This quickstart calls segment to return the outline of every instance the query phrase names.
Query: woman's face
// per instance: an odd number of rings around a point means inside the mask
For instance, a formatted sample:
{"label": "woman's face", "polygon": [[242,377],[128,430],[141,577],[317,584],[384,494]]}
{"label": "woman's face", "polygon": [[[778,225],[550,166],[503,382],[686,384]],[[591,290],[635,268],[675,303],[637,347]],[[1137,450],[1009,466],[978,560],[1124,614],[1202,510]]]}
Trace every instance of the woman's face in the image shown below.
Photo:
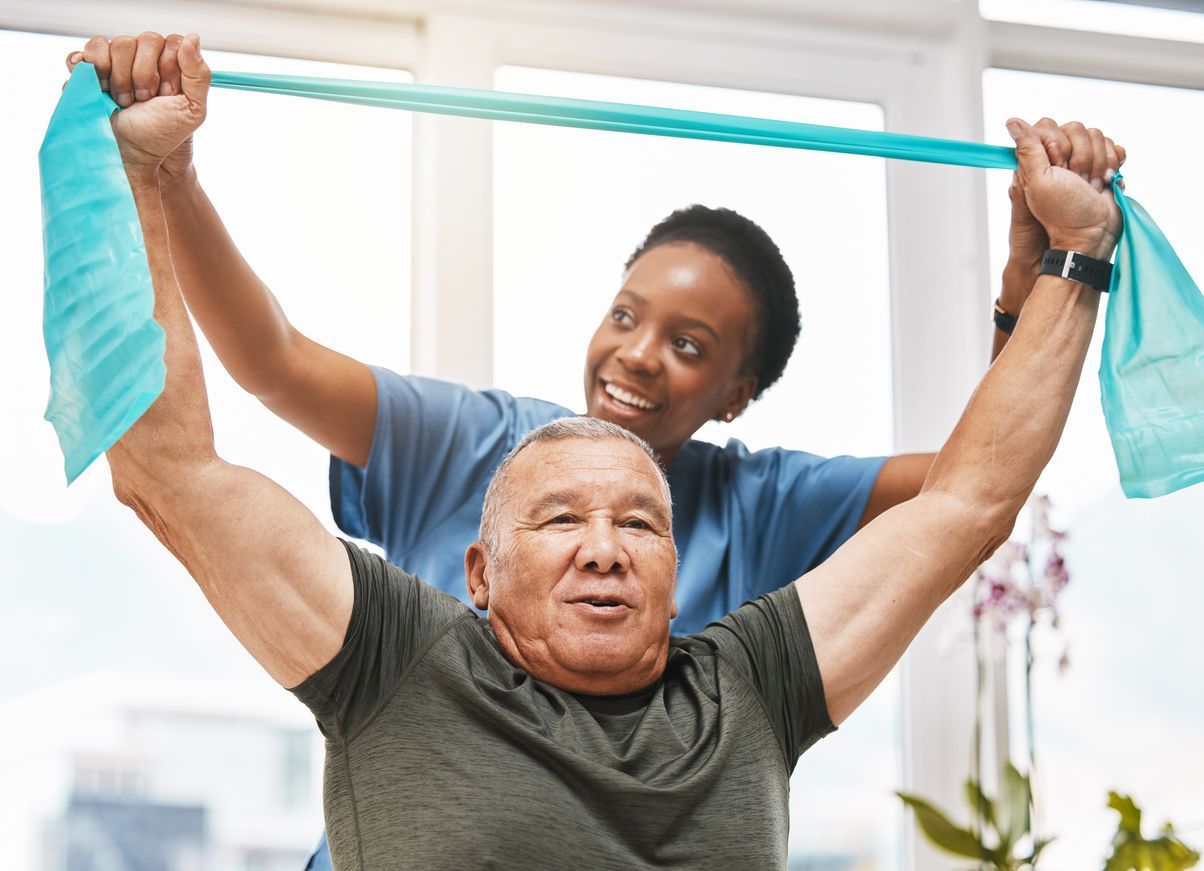
{"label": "woman's face", "polygon": [[723,259],[691,242],[661,244],[643,254],[631,267],[620,290],[589,343],[585,371],[587,414],[622,425],[646,440],[668,464],[679,449],[707,420],[741,413],[752,397],[757,379],[743,370],[754,309],[750,294]]}

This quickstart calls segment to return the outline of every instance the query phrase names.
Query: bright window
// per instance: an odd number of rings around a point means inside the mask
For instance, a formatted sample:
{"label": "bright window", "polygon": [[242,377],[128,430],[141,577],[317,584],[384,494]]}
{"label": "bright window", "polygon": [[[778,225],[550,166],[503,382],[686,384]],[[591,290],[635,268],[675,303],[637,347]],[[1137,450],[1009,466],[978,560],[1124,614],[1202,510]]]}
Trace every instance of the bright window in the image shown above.
{"label": "bright window", "polygon": [[[65,74],[63,59],[82,40],[0,31],[4,76],[23,85],[9,99],[0,154],[5,314],[0,323],[5,405],[0,443],[7,458],[0,475],[0,660],[6,664],[0,695],[0,833],[7,866],[34,869],[68,866],[61,850],[128,860],[122,851],[141,830],[156,835],[142,846],[164,867],[301,868],[321,829],[320,748],[311,714],[271,681],[234,640],[178,564],[127,509],[115,503],[102,460],[65,492],[56,438],[42,418],[48,393],[47,363],[41,337],[41,226],[35,155]],[[410,115],[299,99],[213,90],[207,123],[197,138],[198,172],[234,237],[299,328],[318,341],[405,372],[409,365]],[[205,359],[218,448],[225,458],[263,471],[299,497],[330,527],[325,453],[238,389],[206,348]],[[408,81],[396,71],[207,52],[212,68]]]}
{"label": "bright window", "polygon": [[[1072,665],[1061,677],[1055,667],[1061,648],[1057,639],[1043,638],[1035,684],[1038,793],[1044,834],[1058,836],[1041,863],[1051,869],[1100,867],[1116,824],[1116,813],[1105,809],[1109,789],[1131,794],[1143,809],[1149,831],[1169,818],[1186,829],[1185,840],[1197,845],[1204,830],[1204,758],[1198,748],[1204,729],[1204,695],[1199,690],[1198,664],[1204,660],[1204,639],[1196,625],[1204,603],[1204,542],[1199,533],[1204,510],[1204,488],[1199,486],[1154,500],[1126,500],[1122,494],[1100,406],[1098,376],[1103,328],[1103,309],[1065,434],[1036,491],[1049,494],[1057,510],[1056,521],[1071,534],[1065,551],[1072,579],[1060,607]],[[1204,245],[1200,243],[1198,206],[1204,187],[1196,171],[1198,120],[1204,112],[1204,94],[1192,91],[989,69],[984,78],[986,134],[1001,144],[1009,141],[1003,125],[1009,115],[1076,120],[1098,127],[1129,149],[1125,190],[1148,209],[1197,281],[1204,275]],[[993,275],[999,275],[1005,258],[1009,209],[1005,185],[993,178],[989,188]]]}
{"label": "bright window", "polygon": [[1158,8],[1156,3],[1128,3],[1111,0],[979,0],[980,11],[984,18],[1003,21],[1032,24],[1059,28],[1184,41],[1204,42],[1204,18],[1198,10]]}
{"label": "bright window", "polygon": [[[708,424],[699,437],[722,443],[737,437],[754,449],[781,444],[820,453],[882,454],[892,449],[889,299],[884,166],[880,160],[810,152],[512,124],[494,126],[495,381],[501,388],[583,409],[582,370],[586,343],[621,283],[624,262],[651,226],[675,209],[693,203],[731,207],[761,224],[780,246],[796,277],[803,319],[803,334],[784,379],[733,425]],[[792,788],[791,867],[888,869],[899,867],[900,809],[891,792],[901,784],[898,736],[898,684],[892,676],[832,739],[820,742],[801,759]],[[883,110],[873,105],[507,66],[496,74],[499,89],[788,119],[867,129],[883,129]]]}

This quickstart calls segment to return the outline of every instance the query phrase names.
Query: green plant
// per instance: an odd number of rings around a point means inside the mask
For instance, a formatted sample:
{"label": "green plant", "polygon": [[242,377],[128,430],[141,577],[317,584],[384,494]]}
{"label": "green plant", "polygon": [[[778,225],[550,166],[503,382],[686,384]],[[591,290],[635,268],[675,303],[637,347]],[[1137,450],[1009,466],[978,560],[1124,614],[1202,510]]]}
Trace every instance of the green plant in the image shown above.
{"label": "green plant", "polygon": [[974,819],[983,823],[972,827],[959,827],[943,812],[924,799],[900,792],[896,793],[913,811],[922,832],[938,848],[957,856],[977,860],[979,866],[1002,871],[1018,871],[1025,868],[1033,868],[1041,852],[1051,839],[1033,841],[1031,837],[1031,788],[1029,779],[1009,763],[1005,769],[1000,796],[992,802],[975,779],[969,779],[966,784],[966,796]]}
{"label": "green plant", "polygon": [[1112,852],[1103,871],[1184,871],[1195,866],[1200,861],[1200,854],[1188,847],[1175,836],[1173,827],[1169,822],[1164,825],[1161,836],[1149,841],[1141,835],[1141,811],[1129,796],[1121,795],[1113,791],[1109,793],[1108,807],[1117,811],[1120,816],[1117,832],[1112,841]]}

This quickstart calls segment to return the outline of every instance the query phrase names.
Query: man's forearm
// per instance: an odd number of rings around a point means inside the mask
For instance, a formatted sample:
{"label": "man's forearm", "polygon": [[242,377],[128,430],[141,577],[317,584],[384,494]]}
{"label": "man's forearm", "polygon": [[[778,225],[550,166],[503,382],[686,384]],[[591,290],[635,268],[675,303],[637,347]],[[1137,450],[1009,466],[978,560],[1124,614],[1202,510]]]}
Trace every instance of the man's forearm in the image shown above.
{"label": "man's forearm", "polygon": [[246,391],[261,396],[281,383],[280,369],[287,365],[289,346],[294,337],[293,329],[277,301],[242,256],[196,176],[195,169],[190,168],[181,176],[160,173],[163,210],[171,236],[171,254],[179,283],[189,308],[227,370]]}
{"label": "man's forearm", "polygon": [[200,358],[196,340],[175,279],[169,248],[169,240],[157,183],[153,175],[131,175],[130,181],[141,224],[155,296],[154,317],[167,335],[165,356],[166,380],[163,392],[147,411],[108,452],[115,490],[125,493],[144,492],[180,482],[186,470],[214,459],[213,434]]}
{"label": "man's forearm", "polygon": [[1025,315],[1008,344],[974,394],[948,442],[937,457],[923,489],[951,491],[975,505],[1009,519],[1019,511],[1058,443],[1077,387],[1098,311],[1100,292],[1082,284],[1053,276],[1040,276],[1025,306]]}

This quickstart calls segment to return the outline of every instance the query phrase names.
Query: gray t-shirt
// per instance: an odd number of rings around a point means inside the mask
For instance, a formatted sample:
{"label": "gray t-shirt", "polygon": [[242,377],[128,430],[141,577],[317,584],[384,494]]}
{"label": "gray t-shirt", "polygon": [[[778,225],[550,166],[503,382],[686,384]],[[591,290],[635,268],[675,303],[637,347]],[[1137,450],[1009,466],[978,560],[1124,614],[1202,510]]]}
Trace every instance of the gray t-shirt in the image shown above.
{"label": "gray t-shirt", "polygon": [[672,638],[665,675],[650,688],[627,696],[594,697],[573,694],[534,679],[504,658],[488,623],[460,602],[366,552],[347,544],[355,587],[353,610],[343,648],[328,664],[292,691],[314,714],[327,741],[323,803],[335,869],[474,869],[786,868],[788,822],[788,780],[799,754],[834,728],[827,714],[818,667],[796,592],[791,585],[745,605],[696,635]]}

